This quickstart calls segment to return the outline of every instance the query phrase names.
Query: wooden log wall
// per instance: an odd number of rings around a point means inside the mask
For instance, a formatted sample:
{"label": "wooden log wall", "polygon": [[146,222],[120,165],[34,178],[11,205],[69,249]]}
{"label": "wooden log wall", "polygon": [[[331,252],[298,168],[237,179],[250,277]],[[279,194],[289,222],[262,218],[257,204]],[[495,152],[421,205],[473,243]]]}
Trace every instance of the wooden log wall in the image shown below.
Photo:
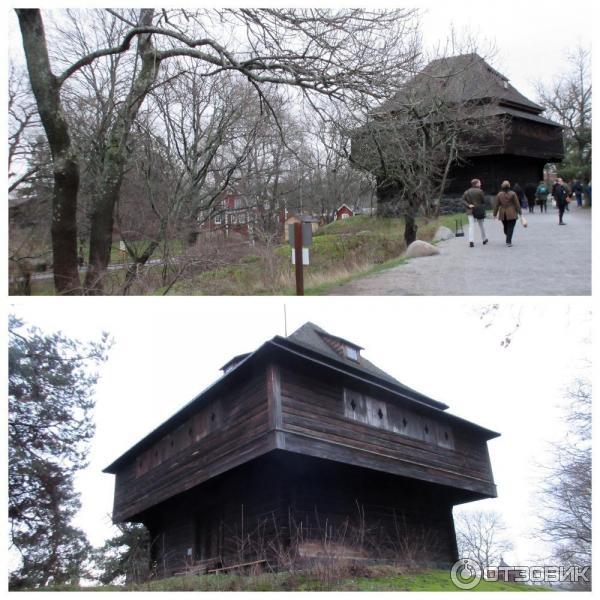
{"label": "wooden log wall", "polygon": [[383,394],[379,396],[367,395],[359,388],[333,381],[319,380],[318,385],[309,374],[284,368],[281,372],[281,396],[283,429],[285,433],[285,449],[425,480],[493,496],[495,492],[486,441],[440,417],[436,418],[413,407],[403,406]]}
{"label": "wooden log wall", "polygon": [[182,424],[159,440],[117,473],[113,517],[115,521],[125,520],[168,498],[191,488],[212,477],[273,448],[275,443],[269,433],[269,416],[266,379],[263,371],[244,385],[230,390],[225,394],[210,401]]}
{"label": "wooden log wall", "polygon": [[560,128],[524,119],[512,118],[504,152],[508,154],[532,158],[541,158],[547,160],[562,156],[564,152],[562,131]]}
{"label": "wooden log wall", "polygon": [[153,555],[160,574],[166,576],[181,570],[193,562],[216,558],[225,565],[266,558],[274,565],[285,556],[316,558],[329,552],[360,558],[387,558],[427,565],[445,566],[456,560],[456,545],[451,510],[457,499],[455,490],[366,469],[277,450],[204,483],[193,490],[157,506],[148,524],[154,538]]}
{"label": "wooden log wall", "polygon": [[[196,561],[219,557],[260,558],[262,551],[257,541],[240,548],[243,532],[289,544],[300,526],[309,553],[312,539],[319,543],[324,533],[331,540],[356,520],[357,509],[370,533],[373,547],[367,553],[398,553],[399,543],[422,547],[422,561],[443,564],[456,554],[451,512],[453,504],[496,495],[485,439],[473,430],[367,384],[342,376],[329,380],[329,371],[297,362],[266,365],[245,383],[229,387],[226,393],[208,399],[197,411],[117,472],[114,519],[144,521],[154,538],[153,555],[158,567],[168,575]],[[341,545],[342,551],[352,551],[353,540],[347,548]],[[398,536],[400,518],[404,533]]]}
{"label": "wooden log wall", "polygon": [[472,157],[467,163],[458,167],[453,167],[450,172],[450,181],[446,193],[460,195],[469,188],[471,179],[476,178],[481,179],[484,193],[494,197],[499,192],[502,181],[509,180],[511,184],[518,182],[523,186],[529,182],[537,184],[543,178],[543,166],[547,162],[543,159],[506,155]]}
{"label": "wooden log wall", "polygon": [[243,464],[211,479],[150,509],[142,518],[153,538],[153,556],[160,575],[167,576],[181,570],[193,562],[225,558],[225,564],[251,560],[260,554],[256,547],[276,539],[284,510],[285,486],[281,485],[279,464],[274,464],[271,452],[268,458],[264,456]]}

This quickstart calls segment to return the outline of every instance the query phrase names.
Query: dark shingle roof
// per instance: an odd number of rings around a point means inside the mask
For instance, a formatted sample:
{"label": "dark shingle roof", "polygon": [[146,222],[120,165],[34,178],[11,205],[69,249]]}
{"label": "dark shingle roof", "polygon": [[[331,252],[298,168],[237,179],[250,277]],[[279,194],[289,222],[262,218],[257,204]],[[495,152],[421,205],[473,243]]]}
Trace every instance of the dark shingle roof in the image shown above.
{"label": "dark shingle roof", "polygon": [[323,336],[327,336],[360,349],[361,347],[338,336],[331,334],[312,322],[307,322],[286,338],[290,341],[317,352],[329,358],[334,359],[353,369],[357,369],[367,374],[378,378],[398,388],[421,401],[435,405],[439,408],[447,408],[447,405],[432,399],[402,383],[398,380],[372,363],[361,355],[359,363],[339,354],[324,340]]}
{"label": "dark shingle roof", "polygon": [[471,117],[485,117],[501,115],[507,115],[516,118],[524,119],[555,127],[561,128],[563,126],[558,123],[542,116],[529,113],[513,108],[504,107],[492,104],[489,104],[478,107],[469,113]]}
{"label": "dark shingle roof", "polygon": [[[329,333],[314,323],[307,322],[294,332],[288,336],[288,340],[310,348],[320,353],[339,360],[350,366],[356,367],[357,363],[339,354],[324,340],[322,336],[328,336],[359,349],[363,348],[354,343]],[[366,372],[396,385],[400,384],[400,382],[361,356],[359,367]]]}
{"label": "dark shingle roof", "polygon": [[226,372],[231,365],[239,363],[250,355],[252,353],[244,353],[235,356],[228,361],[221,367],[220,368],[221,371]]}
{"label": "dark shingle roof", "polygon": [[462,103],[468,101],[480,101],[491,100],[503,105],[517,106],[522,110],[535,114],[541,113],[544,108],[528,99],[511,85],[506,77],[494,69],[479,55],[474,53],[433,60],[419,73],[408,81],[394,97],[381,105],[374,113],[386,113],[400,110],[408,102],[412,103],[417,99],[441,98],[450,103]]}

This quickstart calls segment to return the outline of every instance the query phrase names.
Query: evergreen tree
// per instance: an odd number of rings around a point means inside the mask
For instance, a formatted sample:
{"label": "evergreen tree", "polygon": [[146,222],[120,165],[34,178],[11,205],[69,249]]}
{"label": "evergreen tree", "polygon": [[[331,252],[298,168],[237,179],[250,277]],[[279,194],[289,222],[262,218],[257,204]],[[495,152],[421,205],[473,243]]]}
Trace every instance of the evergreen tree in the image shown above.
{"label": "evergreen tree", "polygon": [[86,459],[94,428],[91,413],[94,406],[93,393],[98,376],[91,367],[105,360],[110,344],[106,333],[98,343],[85,344],[58,333],[47,335],[35,328],[24,329],[24,322],[11,315],[9,323],[9,517],[11,546],[20,551],[22,566],[11,574],[10,588],[27,588],[44,586],[51,582],[55,584],[76,583],[84,573],[85,563],[91,549],[84,533],[70,524],[80,507],[79,498],[73,483],[75,473],[86,466]]}
{"label": "evergreen tree", "polygon": [[122,523],[117,525],[119,533],[105,542],[104,546],[97,551],[96,565],[100,572],[98,576],[99,581],[104,585],[119,583],[138,583],[144,581],[148,578],[150,569],[150,539],[148,530],[142,524],[132,523]]}

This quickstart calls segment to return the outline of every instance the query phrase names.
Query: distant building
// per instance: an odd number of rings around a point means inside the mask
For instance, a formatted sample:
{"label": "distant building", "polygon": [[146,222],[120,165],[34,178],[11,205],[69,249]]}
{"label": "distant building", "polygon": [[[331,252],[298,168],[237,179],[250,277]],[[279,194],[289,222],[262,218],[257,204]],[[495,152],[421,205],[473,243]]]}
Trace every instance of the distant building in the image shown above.
{"label": "distant building", "polygon": [[[470,186],[471,178],[480,178],[485,193],[494,194],[499,191],[501,182],[506,179],[523,185],[530,182],[536,183],[543,179],[544,164],[562,161],[564,156],[563,133],[561,125],[542,116],[544,108],[527,98],[511,85],[508,78],[493,68],[476,53],[433,60],[418,74],[407,82],[397,94],[372,113],[375,120],[392,119],[406,114],[406,106],[422,98],[425,105],[430,97],[439,98],[451,110],[455,107],[469,119],[481,124],[480,130],[483,134],[461,158],[460,162],[452,165],[447,179],[446,192],[451,195],[461,193]],[[353,143],[353,154],[360,158],[361,145]]]}
{"label": "distant building", "polygon": [[311,225],[312,232],[315,233],[323,222],[322,218],[311,215],[299,215],[293,214],[288,216],[284,223],[284,238],[286,242],[289,241],[289,225],[297,223],[310,223]]}
{"label": "distant building", "polygon": [[284,210],[279,210],[269,218],[263,203],[256,199],[247,197],[234,191],[228,191],[221,196],[211,208],[198,215],[199,231],[223,231],[226,235],[230,233],[236,233],[245,237],[252,237],[255,227],[266,220],[271,219],[279,225],[283,223],[285,216]]}
{"label": "distant building", "polygon": [[[113,515],[114,522],[141,522],[150,530],[153,562],[165,577],[193,565],[228,565],[265,560],[274,568],[285,554],[316,559],[322,556],[359,559],[390,559],[420,566],[450,566],[458,557],[452,510],[455,505],[497,496],[486,442],[499,434],[446,412],[447,405],[406,386],[367,360],[360,345],[331,334],[309,321],[288,337],[275,336],[248,354],[237,355],[223,366],[223,376],[107,467],[104,471],[116,475]],[[210,340],[205,340],[199,354],[210,353]]]}
{"label": "distant building", "polygon": [[353,217],[355,213],[353,209],[352,209],[344,203],[340,207],[335,210],[334,220],[347,219]]}
{"label": "distant building", "polygon": [[522,575],[521,570],[512,568],[507,564],[506,564],[503,558],[501,558],[498,570],[498,580],[508,582],[514,582],[518,577]]}

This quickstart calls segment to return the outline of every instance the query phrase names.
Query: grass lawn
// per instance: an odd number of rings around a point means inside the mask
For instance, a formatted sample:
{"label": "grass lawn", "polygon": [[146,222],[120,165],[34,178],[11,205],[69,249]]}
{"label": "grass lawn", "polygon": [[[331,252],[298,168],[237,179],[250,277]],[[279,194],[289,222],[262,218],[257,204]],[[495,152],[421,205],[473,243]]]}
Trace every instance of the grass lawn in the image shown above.
{"label": "grass lawn", "polygon": [[[323,227],[315,233],[310,251],[310,265],[305,268],[305,295],[322,295],[334,290],[339,286],[358,278],[400,265],[404,262],[404,221],[399,219],[356,216],[352,218],[334,222]],[[248,248],[250,254],[232,260],[230,264],[202,272],[186,273],[168,290],[169,295],[295,295],[294,268],[291,264],[291,250],[288,244],[267,248],[257,245],[255,249]],[[438,227],[446,226],[453,230],[457,221],[466,223],[466,215],[462,214],[446,215],[434,220],[418,219],[417,238],[430,242]],[[166,290],[160,282],[161,266],[147,266],[144,278],[134,284],[131,294],[163,294]],[[107,293],[120,293],[124,275],[124,269],[109,272],[106,288]],[[53,280],[35,280],[32,285],[33,295],[54,294]],[[182,240],[173,240],[170,244],[171,256],[180,255],[184,250]],[[123,262],[123,254],[114,246],[112,252],[113,264]],[[141,246],[146,242],[135,242]]]}
{"label": "grass lawn", "polygon": [[[44,588],[48,591],[209,591],[449,591],[459,591],[451,581],[449,572],[444,570],[435,570],[419,571],[400,574],[394,567],[370,567],[363,570],[364,576],[348,577],[317,577],[301,573],[268,573],[256,575],[218,574],[195,576],[180,576],[128,586],[66,587]],[[482,581],[473,591],[521,592],[542,591],[551,591],[549,588],[518,583]]]}
{"label": "grass lawn", "polygon": [[[405,250],[404,235],[404,220],[398,219],[356,216],[350,219],[336,221],[321,228],[313,235],[313,243],[310,249],[310,265],[305,268],[305,295],[320,295],[354,279],[400,265],[405,261],[401,257]],[[248,256],[234,264],[200,274],[181,281],[172,288],[171,294],[186,295],[295,295],[294,270],[290,260],[291,250],[288,244],[273,248],[270,256]],[[429,242],[439,226],[446,226],[453,230],[457,221],[466,223],[466,217],[463,213],[456,215],[446,215],[434,220],[419,219],[417,237]]]}

